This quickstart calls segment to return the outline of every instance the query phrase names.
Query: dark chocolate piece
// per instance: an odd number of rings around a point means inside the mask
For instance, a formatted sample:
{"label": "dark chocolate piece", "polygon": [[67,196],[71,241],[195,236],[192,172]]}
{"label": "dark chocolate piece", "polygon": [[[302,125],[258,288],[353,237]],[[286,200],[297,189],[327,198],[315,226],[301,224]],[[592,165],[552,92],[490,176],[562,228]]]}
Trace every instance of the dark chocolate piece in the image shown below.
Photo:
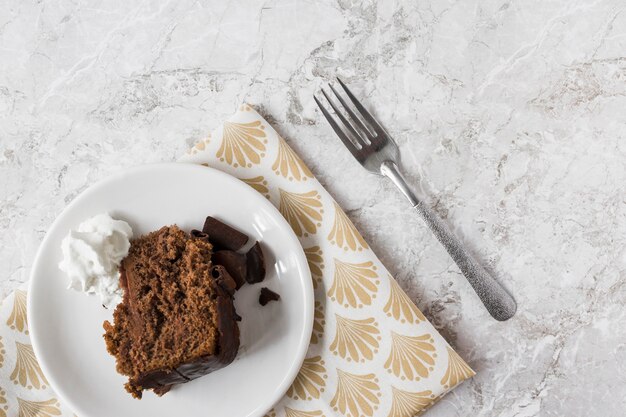
{"label": "dark chocolate piece", "polygon": [[267,304],[272,301],[277,301],[280,299],[280,295],[275,292],[274,292],[266,287],[263,287],[260,292],[259,299],[259,304],[263,306]]}
{"label": "dark chocolate piece", "polygon": [[192,229],[190,233],[192,237],[199,239],[201,239],[208,242],[209,240],[209,235],[206,233],[196,229]]}
{"label": "dark chocolate piece", "polygon": [[264,257],[262,249],[260,243],[256,242],[254,246],[250,249],[246,255],[247,267],[246,281],[251,284],[262,282],[264,280],[266,271],[265,268]]}
{"label": "dark chocolate piece", "polygon": [[247,264],[246,255],[228,250],[221,250],[216,252],[212,256],[212,262],[216,265],[220,265],[224,267],[235,281],[237,290],[246,282]]}
{"label": "dark chocolate piece", "polygon": [[220,265],[213,265],[211,269],[211,273],[217,285],[227,292],[228,294],[232,296],[237,288],[237,283],[228,272],[224,266]]}
{"label": "dark chocolate piece", "polygon": [[236,322],[238,317],[235,311],[232,296],[235,286],[235,282],[222,266],[216,265],[211,272],[214,276],[213,287],[218,295],[217,300],[218,318],[217,327],[219,332],[218,345],[218,351],[216,355],[205,356],[179,366],[175,369],[161,369],[148,372],[138,377],[134,384],[145,389],[153,389],[157,395],[164,395],[173,385],[187,382],[227,366],[235,359],[239,347],[240,339],[239,329]]}
{"label": "dark chocolate piece", "polygon": [[236,251],[242,248],[248,242],[248,236],[210,216],[208,216],[205,221],[202,231],[203,232],[209,235],[210,242],[215,246],[217,250],[226,249]]}

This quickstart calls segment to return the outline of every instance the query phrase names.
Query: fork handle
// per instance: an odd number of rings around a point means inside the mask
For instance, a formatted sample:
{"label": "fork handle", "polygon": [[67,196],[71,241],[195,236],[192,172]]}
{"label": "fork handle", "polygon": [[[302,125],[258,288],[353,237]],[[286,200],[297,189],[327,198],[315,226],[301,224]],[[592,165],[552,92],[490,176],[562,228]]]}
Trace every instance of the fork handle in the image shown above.
{"label": "fork handle", "polygon": [[489,312],[496,320],[503,321],[507,320],[515,314],[517,307],[515,300],[510,295],[474,258],[467,250],[457,236],[453,233],[445,222],[423,201],[418,198],[408,185],[396,164],[391,161],[384,161],[381,166],[381,173],[390,179],[401,191],[421,216],[430,229],[445,248],[470,284]]}

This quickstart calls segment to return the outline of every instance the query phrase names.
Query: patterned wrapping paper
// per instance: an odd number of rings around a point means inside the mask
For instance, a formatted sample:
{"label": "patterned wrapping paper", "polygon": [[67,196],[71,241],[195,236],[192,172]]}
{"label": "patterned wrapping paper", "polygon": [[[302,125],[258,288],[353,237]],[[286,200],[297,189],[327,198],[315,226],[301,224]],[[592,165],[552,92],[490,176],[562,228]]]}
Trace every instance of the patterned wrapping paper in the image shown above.
{"label": "patterned wrapping paper", "polygon": [[[410,417],[421,413],[445,394],[474,373],[428,321],[385,269],[346,215],[297,155],[266,121],[249,106],[245,104],[208,138],[196,144],[180,161],[207,165],[219,169],[239,178],[269,199],[287,220],[302,244],[312,273],[315,295],[314,323],[310,346],[300,373],[284,397],[265,417]],[[35,359],[28,335],[26,315],[26,291],[20,288],[5,300],[0,308],[0,416],[38,417],[73,416],[72,412],[57,399]]]}

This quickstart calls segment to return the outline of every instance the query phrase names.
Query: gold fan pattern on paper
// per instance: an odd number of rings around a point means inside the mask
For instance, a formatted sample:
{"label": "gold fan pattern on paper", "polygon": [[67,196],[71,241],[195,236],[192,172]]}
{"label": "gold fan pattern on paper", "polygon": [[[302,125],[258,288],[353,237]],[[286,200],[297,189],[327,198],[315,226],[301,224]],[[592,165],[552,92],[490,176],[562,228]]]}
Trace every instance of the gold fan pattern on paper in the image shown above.
{"label": "gold fan pattern on paper", "polygon": [[436,355],[433,337],[429,333],[418,337],[401,335],[391,331],[391,350],[388,358],[384,365],[387,370],[394,375],[402,379],[415,380],[428,377],[429,373],[434,369]]}
{"label": "gold fan pattern on paper", "polygon": [[311,338],[311,344],[317,344],[321,339],[324,332],[324,327],[326,323],[324,313],[324,308],[323,304],[319,301],[315,301],[314,306],[314,315],[313,328]]}
{"label": "gold fan pattern on paper", "polygon": [[314,177],[311,172],[301,159],[285,141],[282,137],[278,137],[278,154],[272,166],[272,170],[277,174],[291,181],[294,180],[299,181]]}
{"label": "gold fan pattern on paper", "polygon": [[218,150],[216,155],[219,160],[235,167],[251,167],[259,164],[265,155],[267,140],[265,131],[265,127],[262,122],[257,120],[249,123],[243,123],[225,122],[223,126],[223,135],[221,145]]}
{"label": "gold fan pattern on paper", "polygon": [[316,289],[320,283],[323,275],[324,264],[323,253],[319,246],[314,246],[309,248],[304,249],[304,251],[313,280],[314,289]]}
{"label": "gold fan pattern on paper", "polygon": [[374,354],[378,353],[379,343],[381,339],[379,330],[376,322],[374,318],[368,318],[360,320],[351,319],[342,317],[336,314],[336,334],[330,348],[333,353],[349,361],[362,362],[373,359]]}
{"label": "gold fan pattern on paper", "polygon": [[258,176],[250,178],[242,178],[241,180],[250,186],[258,192],[267,198],[269,198],[269,192],[268,183],[263,176]]}
{"label": "gold fan pattern on paper", "polygon": [[419,414],[430,406],[434,400],[435,397],[430,390],[418,392],[409,392],[398,389],[392,386],[392,406],[390,411],[388,417],[412,417]]}
{"label": "gold fan pattern on paper", "polygon": [[58,401],[54,398],[44,401],[28,401],[17,397],[19,412],[19,417],[48,417],[61,415],[60,405]]}
{"label": "gold fan pattern on paper", "polygon": [[285,417],[325,417],[321,410],[310,411],[305,411],[292,409],[288,407],[285,407]]}
{"label": "gold fan pattern on paper", "polygon": [[355,264],[341,261],[335,259],[335,266],[333,283],[327,294],[334,301],[346,307],[356,307],[360,308],[371,304],[376,295],[380,281],[376,271],[377,267],[370,261]]}
{"label": "gold fan pattern on paper", "polygon": [[407,322],[411,324],[420,322],[425,320],[425,318],[421,312],[404,291],[400,287],[394,278],[389,275],[390,293],[389,298],[383,309],[387,316],[392,317],[402,323]]}
{"label": "gold fan pattern on paper", "polygon": [[31,345],[15,342],[16,350],[16,362],[15,367],[9,378],[13,381],[13,382],[29,389],[33,388],[37,389],[44,388],[48,383],[36,359]]}
{"label": "gold fan pattern on paper", "polygon": [[325,363],[321,356],[316,356],[311,358],[305,359],[299,373],[291,386],[287,392],[288,396],[294,399],[310,400],[314,398],[317,399],[325,389],[327,376],[326,372]]}
{"label": "gold fan pattern on paper", "polygon": [[13,304],[13,308],[11,313],[6,323],[9,325],[11,329],[16,329],[20,332],[24,332],[28,335],[27,324],[26,301],[26,291],[20,290],[16,290],[14,293]]}
{"label": "gold fan pattern on paper", "polygon": [[450,388],[455,386],[464,380],[469,378],[475,375],[474,371],[464,362],[456,352],[446,345],[446,349],[448,354],[448,367],[441,381],[441,385],[445,388]]}
{"label": "gold fan pattern on paper", "polygon": [[329,241],[333,244],[345,250],[360,251],[369,247],[352,222],[338,204],[334,201],[334,210],[335,214],[333,226],[328,236]]}
{"label": "gold fan pattern on paper", "polygon": [[301,237],[305,237],[311,234],[315,234],[321,225],[323,211],[320,194],[315,190],[303,193],[288,192],[280,188],[280,201],[279,210],[288,222],[297,236]]}
{"label": "gold fan pattern on paper", "polygon": [[4,389],[0,388],[0,417],[7,417],[6,412],[8,409],[7,401],[6,396],[6,392]]}
{"label": "gold fan pattern on paper", "polygon": [[348,417],[372,416],[377,409],[380,402],[380,388],[378,384],[379,381],[374,374],[356,375],[337,369],[337,391],[330,404],[335,410]]}

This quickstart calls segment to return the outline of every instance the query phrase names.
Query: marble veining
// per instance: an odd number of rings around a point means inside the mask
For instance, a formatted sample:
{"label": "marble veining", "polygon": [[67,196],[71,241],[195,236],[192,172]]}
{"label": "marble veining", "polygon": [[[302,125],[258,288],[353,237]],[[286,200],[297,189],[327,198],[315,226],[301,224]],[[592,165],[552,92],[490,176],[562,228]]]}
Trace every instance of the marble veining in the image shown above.
{"label": "marble veining", "polygon": [[[626,405],[626,41],[626,5],[621,0],[488,1],[276,1],[48,2],[0,0],[0,296],[28,280],[30,266],[47,228],[62,208],[87,186],[126,166],[176,159],[244,101],[254,104],[292,145],[350,215],[379,256],[427,316],[479,374],[429,410],[428,416],[622,416]],[[519,305],[517,317],[502,324],[491,319],[443,249],[389,181],[365,173],[333,135],[316,108],[311,95],[336,75],[343,78],[384,123],[401,147],[405,175],[465,240],[470,248],[516,297]]]}

